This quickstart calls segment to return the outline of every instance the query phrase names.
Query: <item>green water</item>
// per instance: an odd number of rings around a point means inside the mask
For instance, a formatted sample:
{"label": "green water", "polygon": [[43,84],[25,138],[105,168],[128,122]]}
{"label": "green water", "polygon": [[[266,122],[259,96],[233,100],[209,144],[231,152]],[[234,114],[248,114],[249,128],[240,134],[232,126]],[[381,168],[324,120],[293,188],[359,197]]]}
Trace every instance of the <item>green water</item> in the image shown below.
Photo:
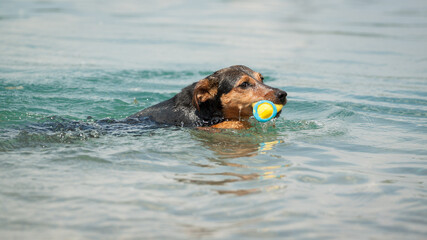
{"label": "green water", "polygon": [[[427,4],[423,1],[180,1],[0,1],[0,239],[424,239],[427,234],[427,165]],[[263,74],[267,84],[288,91],[288,102],[280,118],[267,124],[257,124],[250,130],[213,133],[178,127],[156,127],[149,123],[131,124],[118,121],[147,107],[172,97],[184,87],[221,68],[236,64],[244,64]]]}

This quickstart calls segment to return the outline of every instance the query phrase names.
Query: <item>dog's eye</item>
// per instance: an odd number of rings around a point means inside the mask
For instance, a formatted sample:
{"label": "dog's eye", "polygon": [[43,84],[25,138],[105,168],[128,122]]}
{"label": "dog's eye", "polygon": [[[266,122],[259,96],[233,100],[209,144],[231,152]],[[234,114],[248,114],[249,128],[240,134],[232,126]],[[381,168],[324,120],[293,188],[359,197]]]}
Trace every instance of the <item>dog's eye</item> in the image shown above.
{"label": "dog's eye", "polygon": [[248,82],[244,82],[240,84],[239,87],[244,89],[247,88],[251,87],[252,85]]}

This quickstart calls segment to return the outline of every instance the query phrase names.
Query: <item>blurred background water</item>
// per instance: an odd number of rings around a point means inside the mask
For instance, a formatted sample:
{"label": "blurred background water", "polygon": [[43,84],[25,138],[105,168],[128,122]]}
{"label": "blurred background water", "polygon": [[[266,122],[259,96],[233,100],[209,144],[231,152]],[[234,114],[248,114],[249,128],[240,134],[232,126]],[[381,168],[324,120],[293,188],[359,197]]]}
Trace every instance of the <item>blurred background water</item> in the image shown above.
{"label": "blurred background water", "polygon": [[[394,0],[256,1],[226,0],[204,1],[96,1],[0,0],[0,239],[333,239],[425,239],[427,220],[426,161],[427,121],[427,2],[420,0]],[[289,95],[283,114],[276,122],[257,126],[248,131],[228,131],[213,134],[186,128],[170,127],[156,128],[149,124],[127,124],[116,121],[173,96],[182,88],[221,68],[242,63],[264,74],[267,84],[287,91]]]}

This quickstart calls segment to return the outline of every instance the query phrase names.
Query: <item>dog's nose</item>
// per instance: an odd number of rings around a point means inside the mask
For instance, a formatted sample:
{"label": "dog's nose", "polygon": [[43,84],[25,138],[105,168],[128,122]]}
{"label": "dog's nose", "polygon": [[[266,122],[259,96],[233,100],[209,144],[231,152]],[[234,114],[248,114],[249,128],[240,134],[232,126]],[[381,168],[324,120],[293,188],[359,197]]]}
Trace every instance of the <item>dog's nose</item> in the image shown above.
{"label": "dog's nose", "polygon": [[287,93],[284,91],[280,90],[279,89],[276,93],[277,98],[282,102],[285,102],[286,101]]}

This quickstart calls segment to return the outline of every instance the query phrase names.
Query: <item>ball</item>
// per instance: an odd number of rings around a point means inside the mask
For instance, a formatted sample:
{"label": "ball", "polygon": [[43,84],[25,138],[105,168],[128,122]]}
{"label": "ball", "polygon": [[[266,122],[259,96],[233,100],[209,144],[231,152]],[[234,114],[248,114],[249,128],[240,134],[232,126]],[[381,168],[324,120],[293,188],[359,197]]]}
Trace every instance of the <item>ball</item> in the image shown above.
{"label": "ball", "polygon": [[272,102],[267,100],[263,100],[257,102],[253,104],[253,114],[256,120],[257,120],[261,122],[266,122],[270,120],[276,116],[278,112],[282,109],[283,105],[275,104]]}

